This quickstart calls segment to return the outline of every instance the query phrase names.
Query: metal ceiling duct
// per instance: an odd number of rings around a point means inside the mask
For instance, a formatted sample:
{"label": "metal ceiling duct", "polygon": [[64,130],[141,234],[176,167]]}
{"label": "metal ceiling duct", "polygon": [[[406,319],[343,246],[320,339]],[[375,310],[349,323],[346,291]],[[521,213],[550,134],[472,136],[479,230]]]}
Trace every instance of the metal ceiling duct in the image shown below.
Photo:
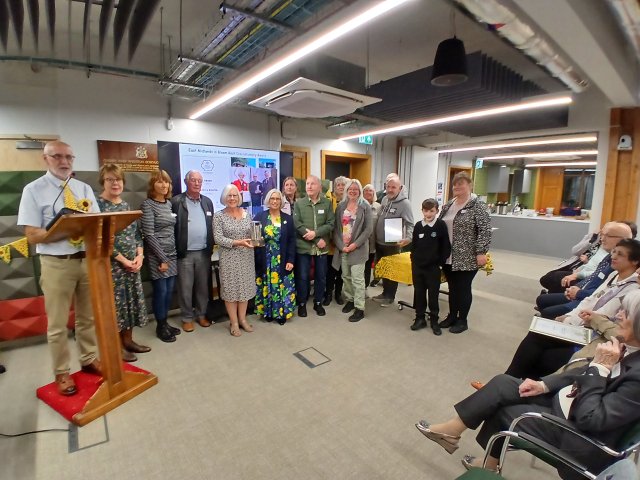
{"label": "metal ceiling duct", "polygon": [[640,59],[640,3],[636,0],[607,0],[609,5],[616,15],[623,31],[633,47],[637,58]]}
{"label": "metal ceiling duct", "polygon": [[496,32],[548,70],[551,74],[559,79],[573,91],[577,93],[584,91],[590,83],[578,73],[573,66],[554,49],[548,42],[535,32],[531,26],[519,19],[515,13],[495,0],[454,0],[465,8],[480,21],[494,27]]}

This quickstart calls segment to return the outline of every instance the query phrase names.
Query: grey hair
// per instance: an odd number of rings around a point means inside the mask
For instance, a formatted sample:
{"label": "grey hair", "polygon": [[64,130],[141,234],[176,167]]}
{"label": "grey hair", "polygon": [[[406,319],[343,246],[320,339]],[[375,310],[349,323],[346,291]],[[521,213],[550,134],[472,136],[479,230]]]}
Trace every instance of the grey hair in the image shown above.
{"label": "grey hair", "polygon": [[350,180],[345,187],[345,193],[343,196],[342,202],[348,202],[348,190],[352,185],[356,184],[359,188],[360,192],[359,196],[357,200],[357,203],[365,202],[368,204],[365,199],[364,201],[363,192],[363,188],[359,180],[357,179],[350,179]]}
{"label": "grey hair", "polygon": [[335,189],[335,185],[338,184],[343,184],[345,185],[349,183],[350,179],[344,176],[340,176],[336,177],[333,183]]}
{"label": "grey hair", "polygon": [[364,190],[370,189],[374,191],[374,192],[376,191],[374,186],[373,185],[369,183],[364,186],[362,190],[363,190],[364,193]]}
{"label": "grey hair", "polygon": [[239,204],[242,204],[242,198],[239,190],[236,185],[232,184],[227,184],[222,191],[220,198],[220,203],[224,205],[226,208],[227,204],[227,196],[234,190],[237,192],[239,200]]}
{"label": "grey hair", "polygon": [[270,190],[269,190],[266,194],[264,198],[264,206],[268,208],[270,199],[273,194],[276,193],[280,195],[281,205],[282,208],[283,200],[284,195],[277,189],[275,188]]}
{"label": "grey hair", "polygon": [[186,172],[184,179],[185,184],[188,183],[189,179],[191,175],[191,174],[196,173],[200,173],[198,174],[203,175],[197,170],[190,170]]}
{"label": "grey hair", "polygon": [[640,290],[636,289],[628,293],[622,298],[621,305],[627,316],[631,322],[634,336],[636,340],[640,340]]}
{"label": "grey hair", "polygon": [[385,183],[389,183],[390,181],[394,181],[398,183],[401,187],[403,185],[401,180],[397,173],[392,173],[388,175],[387,175]]}

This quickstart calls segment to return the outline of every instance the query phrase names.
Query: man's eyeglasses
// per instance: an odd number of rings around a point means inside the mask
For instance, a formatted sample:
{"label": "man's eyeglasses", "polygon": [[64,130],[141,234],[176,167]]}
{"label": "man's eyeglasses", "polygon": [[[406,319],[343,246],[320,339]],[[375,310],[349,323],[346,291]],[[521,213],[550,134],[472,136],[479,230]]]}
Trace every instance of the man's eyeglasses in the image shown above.
{"label": "man's eyeglasses", "polygon": [[45,154],[48,156],[53,158],[57,161],[61,161],[62,159],[66,159],[67,161],[71,161],[75,160],[76,157],[74,155],[66,154]]}

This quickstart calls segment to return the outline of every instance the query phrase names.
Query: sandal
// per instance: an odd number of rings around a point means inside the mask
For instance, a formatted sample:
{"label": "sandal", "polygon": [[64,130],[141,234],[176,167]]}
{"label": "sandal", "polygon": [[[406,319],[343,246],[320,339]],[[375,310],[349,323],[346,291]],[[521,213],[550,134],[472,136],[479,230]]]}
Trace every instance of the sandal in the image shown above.
{"label": "sandal", "polygon": [[230,335],[236,337],[237,337],[241,336],[241,332],[237,324],[235,325],[231,324],[233,325],[230,325]]}
{"label": "sandal", "polygon": [[252,326],[253,325],[248,324],[246,321],[240,322],[240,328],[245,331],[248,332],[253,332],[254,330]]}

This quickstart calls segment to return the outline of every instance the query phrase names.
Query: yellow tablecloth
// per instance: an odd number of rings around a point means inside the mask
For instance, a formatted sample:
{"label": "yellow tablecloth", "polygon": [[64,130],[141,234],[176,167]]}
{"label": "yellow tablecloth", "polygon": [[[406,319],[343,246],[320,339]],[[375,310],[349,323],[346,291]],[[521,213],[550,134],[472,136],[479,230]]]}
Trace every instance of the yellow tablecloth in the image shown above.
{"label": "yellow tablecloth", "polygon": [[[408,252],[398,254],[384,257],[376,264],[375,271],[376,278],[384,278],[401,283],[408,284],[413,284],[412,278],[410,253]],[[494,269],[491,257],[487,252],[487,264],[480,269],[485,271],[487,275],[490,275]],[[441,280],[442,282],[446,281],[443,276]]]}

